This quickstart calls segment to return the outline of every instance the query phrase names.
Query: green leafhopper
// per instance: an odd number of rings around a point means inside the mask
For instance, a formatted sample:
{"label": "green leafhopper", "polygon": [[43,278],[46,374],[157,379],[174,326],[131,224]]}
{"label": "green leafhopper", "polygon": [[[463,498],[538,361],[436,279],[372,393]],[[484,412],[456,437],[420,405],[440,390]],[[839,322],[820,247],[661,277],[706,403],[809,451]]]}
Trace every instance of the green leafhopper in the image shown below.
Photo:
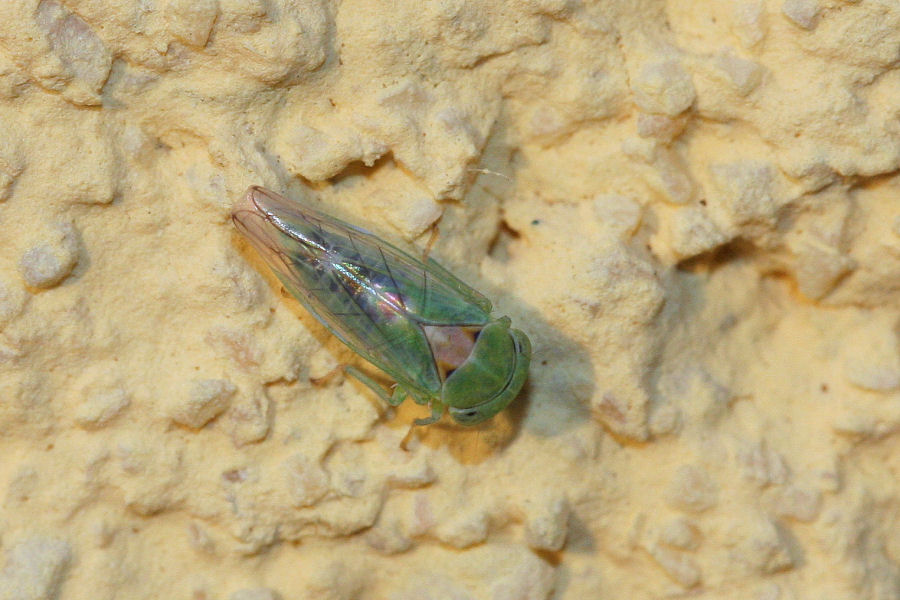
{"label": "green leafhopper", "polygon": [[233,209],[233,223],[262,256],[288,291],[347,346],[394,379],[397,384],[392,394],[362,372],[347,370],[391,405],[399,405],[408,395],[418,404],[431,406],[431,417],[416,420],[417,426],[437,422],[446,411],[459,424],[473,425],[495,416],[517,396],[527,377],[531,355],[531,344],[525,333],[511,327],[508,317],[491,318],[492,303],[431,259],[420,260],[371,233],[255,185]]}

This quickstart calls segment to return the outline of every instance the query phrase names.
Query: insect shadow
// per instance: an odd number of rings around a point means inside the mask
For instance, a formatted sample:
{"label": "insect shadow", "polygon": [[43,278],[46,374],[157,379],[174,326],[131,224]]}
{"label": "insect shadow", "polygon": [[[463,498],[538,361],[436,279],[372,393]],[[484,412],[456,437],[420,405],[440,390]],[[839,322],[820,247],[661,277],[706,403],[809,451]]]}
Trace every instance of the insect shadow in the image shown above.
{"label": "insect shadow", "polygon": [[[475,426],[464,427],[445,420],[414,432],[421,442],[431,447],[445,447],[461,464],[477,464],[501,453],[521,435],[530,435],[548,438],[564,435],[566,431],[591,418],[588,406],[595,388],[593,367],[587,350],[542,317],[540,311],[522,301],[506,295],[497,307],[498,314],[507,314],[531,337],[533,348],[529,378],[516,399],[503,411],[490,420]],[[410,413],[398,412],[399,421],[408,422],[422,409],[413,405],[403,408]],[[502,296],[495,290],[479,281],[480,286],[495,299]]]}
{"label": "insect shadow", "polygon": [[[465,426],[454,423],[447,417],[436,423],[424,426],[413,426],[414,419],[427,415],[429,409],[408,401],[396,407],[388,407],[364,385],[349,377],[345,380],[384,411],[383,425],[404,433],[411,429],[410,448],[418,443],[447,450],[460,464],[478,464],[501,453],[520,436],[529,434],[547,439],[563,435],[570,429],[592,418],[588,406],[595,389],[594,370],[588,351],[580,344],[567,336],[542,317],[540,311],[519,300],[506,296],[496,312],[510,315],[528,334],[534,344],[529,378],[516,399],[503,411],[487,421],[473,426]],[[346,349],[327,329],[306,313],[302,306],[290,299],[291,308],[310,330],[312,335],[339,359],[345,360],[387,385],[391,383],[388,378]],[[499,297],[491,287],[479,283],[491,295]]]}

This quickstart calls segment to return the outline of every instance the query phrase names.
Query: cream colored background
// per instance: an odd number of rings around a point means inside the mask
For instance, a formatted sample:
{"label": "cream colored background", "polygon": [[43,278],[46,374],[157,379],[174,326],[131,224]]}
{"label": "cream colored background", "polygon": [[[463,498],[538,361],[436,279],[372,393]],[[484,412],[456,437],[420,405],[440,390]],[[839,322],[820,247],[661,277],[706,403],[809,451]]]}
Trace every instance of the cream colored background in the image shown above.
{"label": "cream colored background", "polygon": [[[523,1],[337,2],[270,0],[13,0],[0,3],[0,549],[0,599],[557,599],[694,597],[743,600],[900,598],[900,354],[900,5],[894,0]],[[353,381],[309,382],[354,357],[289,298],[232,229],[229,208],[250,183],[305,199],[384,235],[420,245],[442,215],[434,256],[493,299],[534,341],[535,359],[528,390],[490,425],[467,431],[445,424],[418,431],[407,453],[397,446],[421,406],[390,411]]]}

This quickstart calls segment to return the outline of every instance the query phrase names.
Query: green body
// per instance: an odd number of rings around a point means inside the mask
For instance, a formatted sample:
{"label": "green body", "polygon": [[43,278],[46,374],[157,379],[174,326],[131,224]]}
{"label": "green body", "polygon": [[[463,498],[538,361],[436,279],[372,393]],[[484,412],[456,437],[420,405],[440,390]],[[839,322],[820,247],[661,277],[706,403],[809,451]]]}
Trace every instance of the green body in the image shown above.
{"label": "green body", "polygon": [[[408,396],[432,409],[432,417],[417,420],[417,424],[435,423],[447,410],[456,422],[469,425],[479,423],[497,414],[517,396],[527,377],[532,347],[525,333],[511,328],[509,318],[491,318],[491,302],[430,259],[421,261],[368,232],[259,187],[252,187],[232,211],[236,227],[249,239],[288,290],[346,345],[391,376],[398,383],[391,397],[371,379],[355,370],[349,371],[392,404],[399,404]],[[461,351],[465,356],[448,366],[435,357],[446,353],[458,356]]]}

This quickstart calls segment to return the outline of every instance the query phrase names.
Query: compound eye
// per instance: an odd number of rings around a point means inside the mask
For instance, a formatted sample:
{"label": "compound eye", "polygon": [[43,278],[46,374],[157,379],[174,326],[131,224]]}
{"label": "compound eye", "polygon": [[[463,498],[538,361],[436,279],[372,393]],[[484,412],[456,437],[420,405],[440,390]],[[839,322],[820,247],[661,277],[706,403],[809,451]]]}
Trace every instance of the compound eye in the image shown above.
{"label": "compound eye", "polygon": [[454,418],[457,422],[464,423],[468,423],[477,422],[480,416],[478,410],[474,408],[468,408],[454,411]]}

